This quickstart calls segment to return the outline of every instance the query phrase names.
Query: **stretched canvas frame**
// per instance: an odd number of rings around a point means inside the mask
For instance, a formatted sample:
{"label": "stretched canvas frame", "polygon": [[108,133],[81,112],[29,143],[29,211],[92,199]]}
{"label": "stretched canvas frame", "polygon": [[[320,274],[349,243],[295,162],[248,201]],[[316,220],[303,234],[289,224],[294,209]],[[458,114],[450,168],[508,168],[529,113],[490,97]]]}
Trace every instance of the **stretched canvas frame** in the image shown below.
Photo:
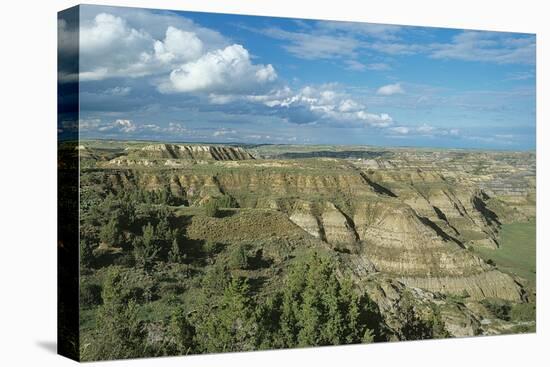
{"label": "stretched canvas frame", "polygon": [[[535,118],[529,117],[512,126],[498,124],[501,100],[489,99],[487,91],[449,96],[444,89],[410,100],[403,97],[395,111],[434,108],[428,103],[454,104],[467,114],[477,110],[495,121],[495,130],[477,136],[455,126],[406,123],[382,111],[371,112],[371,106],[383,105],[391,98],[430,89],[415,82],[391,82],[354,94],[353,78],[366,72],[388,72],[396,68],[416,68],[421,56],[457,71],[471,84],[470,72],[503,73],[496,78],[505,85],[495,95],[518,95],[520,106],[504,99],[513,117],[524,111],[534,111],[534,35],[278,18],[82,5],[61,11],[58,16],[58,353],[75,360],[99,360],[240,351],[532,332],[536,330],[535,241]],[[409,45],[399,41],[400,32],[409,32],[410,42],[431,31],[438,40]],[[368,63],[361,60],[362,47],[368,48],[368,55],[381,53],[380,61]],[[366,144],[356,143],[364,130],[376,136]],[[399,57],[410,55],[410,65],[399,64]],[[336,84],[326,72],[335,66]],[[312,86],[298,80],[310,78]]]}

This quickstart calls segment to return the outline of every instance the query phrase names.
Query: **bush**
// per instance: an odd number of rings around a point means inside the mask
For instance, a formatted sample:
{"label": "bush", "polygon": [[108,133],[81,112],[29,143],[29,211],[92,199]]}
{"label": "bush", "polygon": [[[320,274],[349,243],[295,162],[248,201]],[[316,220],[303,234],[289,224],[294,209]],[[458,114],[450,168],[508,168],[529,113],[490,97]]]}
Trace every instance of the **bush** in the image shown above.
{"label": "bush", "polygon": [[247,246],[241,244],[234,248],[230,255],[229,262],[229,266],[234,269],[247,269],[249,265],[249,259],[248,250]]}
{"label": "bush", "polygon": [[147,271],[151,270],[154,263],[160,250],[159,242],[156,236],[154,228],[149,222],[147,225],[142,228],[143,233],[142,237],[136,238],[134,242],[134,257],[137,265]]}
{"label": "bush", "polygon": [[214,254],[217,252],[218,252],[220,246],[216,242],[208,240],[203,245],[203,251],[207,254]]}
{"label": "bush", "polygon": [[209,294],[214,294],[218,295],[222,293],[229,283],[230,281],[228,269],[220,263],[216,263],[214,266],[208,269],[203,279],[201,284],[204,290],[205,288]]}
{"label": "bush", "polygon": [[82,282],[80,286],[80,299],[79,301],[81,306],[90,307],[100,305],[102,302],[101,293],[103,288],[98,284],[92,283]]}
{"label": "bush", "polygon": [[213,199],[217,202],[220,208],[237,208],[238,206],[237,202],[229,195],[225,194],[220,197],[217,197]]}
{"label": "bush", "polygon": [[101,228],[100,233],[100,241],[110,246],[116,246],[120,244],[121,238],[121,232],[119,226],[119,224],[117,220],[113,218],[106,225]]}
{"label": "bush", "polygon": [[204,206],[205,212],[206,215],[210,217],[218,217],[221,215],[220,206],[217,200],[212,199],[208,201],[207,201]]}
{"label": "bush", "polygon": [[90,241],[82,240],[80,242],[80,264],[85,267],[91,267],[94,261],[93,248],[93,247]]}
{"label": "bush", "polygon": [[510,321],[510,317],[511,307],[509,302],[503,300],[497,299],[484,299],[481,303],[492,315],[502,320]]}

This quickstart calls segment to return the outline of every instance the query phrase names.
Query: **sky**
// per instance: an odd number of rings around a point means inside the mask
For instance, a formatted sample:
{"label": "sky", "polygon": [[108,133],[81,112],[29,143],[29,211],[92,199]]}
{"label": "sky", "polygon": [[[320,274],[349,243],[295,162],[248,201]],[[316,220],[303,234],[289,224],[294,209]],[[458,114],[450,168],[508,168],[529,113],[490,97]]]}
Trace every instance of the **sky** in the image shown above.
{"label": "sky", "polygon": [[[79,31],[61,19],[57,25],[60,39],[78,34],[80,42],[80,114],[79,125],[81,138],[231,143],[324,144],[527,150],[535,150],[536,110],[535,66],[536,35],[527,34],[359,23],[124,8],[86,5],[80,7]],[[61,70],[59,76],[61,84],[76,82],[74,73]]]}

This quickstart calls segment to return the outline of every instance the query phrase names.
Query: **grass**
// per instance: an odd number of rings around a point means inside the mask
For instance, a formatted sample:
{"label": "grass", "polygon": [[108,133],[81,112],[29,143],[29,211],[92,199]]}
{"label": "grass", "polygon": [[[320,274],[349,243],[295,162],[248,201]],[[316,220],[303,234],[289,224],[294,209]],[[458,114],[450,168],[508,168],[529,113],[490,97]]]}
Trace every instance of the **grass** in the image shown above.
{"label": "grass", "polygon": [[507,224],[503,224],[500,239],[500,248],[494,250],[482,248],[477,248],[476,252],[484,258],[493,260],[500,269],[509,272],[513,273],[525,279],[534,287],[536,284],[536,221],[531,222]]}

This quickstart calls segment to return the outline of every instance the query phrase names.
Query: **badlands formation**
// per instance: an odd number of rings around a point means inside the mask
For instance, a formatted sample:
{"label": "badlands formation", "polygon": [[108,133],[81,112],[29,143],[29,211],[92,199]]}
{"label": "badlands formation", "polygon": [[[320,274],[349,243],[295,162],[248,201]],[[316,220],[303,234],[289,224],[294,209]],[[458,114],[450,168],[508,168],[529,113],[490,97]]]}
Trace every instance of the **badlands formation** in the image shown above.
{"label": "badlands formation", "polygon": [[115,148],[94,147],[92,143],[81,150],[81,160],[84,167],[83,190],[91,189],[114,193],[134,190],[157,191],[167,190],[185,204],[179,209],[186,213],[216,197],[228,196],[237,203],[236,215],[214,222],[195,216],[186,228],[188,235],[198,240],[220,233],[218,241],[251,241],[264,236],[262,229],[274,225],[271,241],[288,241],[296,236],[292,246],[317,246],[332,252],[339,262],[340,271],[353,277],[357,286],[365,289],[377,303],[389,327],[396,327],[405,298],[422,311],[430,314],[436,305],[450,334],[456,336],[499,333],[512,327],[504,321],[490,322],[482,303],[487,299],[499,299],[516,304],[534,302],[535,292],[520,276],[502,270],[476,253],[477,248],[499,251],[502,224],[535,220],[535,157],[533,153],[491,152],[452,150],[357,148],[278,146],[239,146],[121,143]]}

